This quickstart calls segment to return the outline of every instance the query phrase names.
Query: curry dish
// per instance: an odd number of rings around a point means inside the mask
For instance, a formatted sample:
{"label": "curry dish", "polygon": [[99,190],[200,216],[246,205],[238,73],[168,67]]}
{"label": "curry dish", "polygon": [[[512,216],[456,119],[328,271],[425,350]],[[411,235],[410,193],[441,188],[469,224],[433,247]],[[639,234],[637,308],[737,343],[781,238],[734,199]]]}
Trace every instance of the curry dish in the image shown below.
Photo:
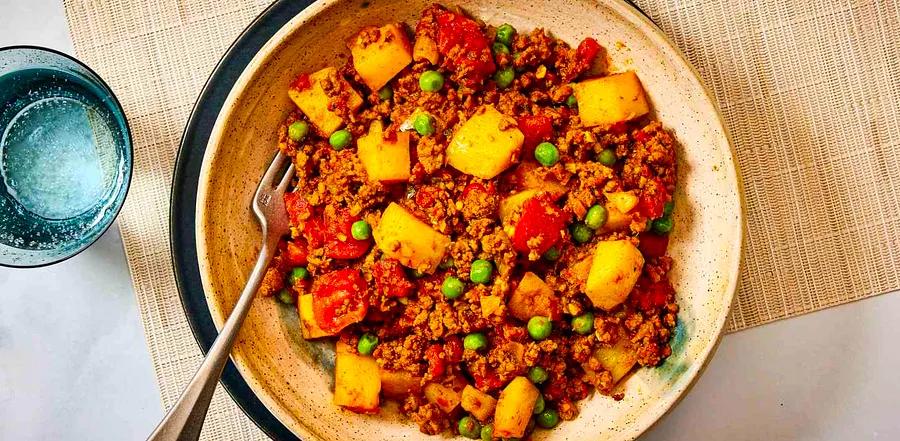
{"label": "curry dish", "polygon": [[631,71],[611,72],[604,48],[590,37],[572,47],[541,29],[521,33],[508,24],[494,27],[455,9],[435,5],[425,9],[413,28],[397,22],[363,29],[347,40],[350,55],[344,63],[301,74],[285,88],[296,107],[279,130],[279,147],[296,165],[295,186],[284,196],[292,227],[267,271],[260,293],[297,308],[304,338],[337,340],[334,403],[351,412],[376,413],[390,399],[427,434],[447,432],[471,438],[516,439],[578,417],[578,402],[595,391],[616,400],[624,397],[619,383],[635,368],[658,366],[668,356],[679,309],[667,275],[673,262],[666,256],[676,181],[675,140],[652,116],[638,73]]}

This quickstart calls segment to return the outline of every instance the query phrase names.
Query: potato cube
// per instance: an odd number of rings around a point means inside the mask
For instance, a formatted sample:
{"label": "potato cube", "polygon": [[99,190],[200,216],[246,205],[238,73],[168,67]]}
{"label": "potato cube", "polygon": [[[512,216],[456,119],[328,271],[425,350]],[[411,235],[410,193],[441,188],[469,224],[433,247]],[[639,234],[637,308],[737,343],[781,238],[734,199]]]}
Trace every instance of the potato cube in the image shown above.
{"label": "potato cube", "polygon": [[446,236],[438,232],[401,206],[392,202],[384,211],[378,224],[372,233],[378,247],[386,256],[398,260],[401,264],[428,274],[432,274],[443,259],[451,240]]}
{"label": "potato cube", "polygon": [[368,133],[357,140],[357,153],[370,181],[387,182],[399,182],[406,181],[410,174],[409,132],[396,132],[396,139],[388,140],[383,138],[383,126],[381,122],[376,120],[370,125]]}
{"label": "potato cube", "polygon": [[354,68],[368,87],[373,91],[377,91],[385,85],[398,73],[412,62],[412,48],[406,33],[400,24],[389,24],[379,28],[369,27],[363,28],[352,40],[349,46],[352,56]]}
{"label": "potato cube", "polygon": [[491,396],[468,384],[463,390],[461,396],[461,407],[482,422],[486,422],[494,413],[497,401]]}
{"label": "potato cube", "polygon": [[582,124],[587,127],[600,126],[607,126],[641,117],[649,112],[649,106],[639,79],[632,70],[603,77],[589,79],[572,85],[578,106],[578,111]]}
{"label": "potato cube", "polygon": [[590,270],[586,284],[585,293],[595,306],[606,310],[610,310],[624,301],[628,296],[641,273],[644,262],[643,256],[634,244],[628,240],[603,241],[596,245]]}
{"label": "potato cube", "polygon": [[433,64],[438,64],[439,58],[439,54],[437,46],[433,39],[424,35],[416,37],[413,50],[413,59],[417,61],[426,60]]}
{"label": "potato cube", "polygon": [[637,360],[636,354],[629,341],[625,336],[621,336],[612,347],[601,347],[595,350],[593,355],[605,369],[611,373],[613,381],[617,382],[629,372],[635,364]]}
{"label": "potato cube", "polygon": [[633,192],[618,191],[620,192],[611,192],[606,194],[607,202],[621,213],[630,213],[638,203],[639,199]]}
{"label": "potato cube", "polygon": [[459,406],[461,399],[461,393],[439,383],[429,383],[425,385],[424,392],[426,400],[438,406],[444,412],[449,414]]}
{"label": "potato cube", "polygon": [[298,311],[301,323],[301,330],[302,334],[305,339],[313,339],[331,335],[320,328],[315,319],[313,311],[313,298],[312,294],[304,294],[299,296],[297,304],[298,306]]}
{"label": "potato cube", "polygon": [[482,315],[485,319],[490,316],[500,309],[503,303],[503,298],[500,296],[482,296],[480,299],[480,303]]}
{"label": "potato cube", "polygon": [[379,408],[379,395],[381,388],[381,384],[379,368],[374,358],[369,356],[362,356],[354,353],[348,345],[339,341],[336,348],[335,383],[334,403],[349,410],[360,413],[376,413]]}
{"label": "potato cube", "polygon": [[323,136],[329,136],[343,125],[344,121],[339,113],[329,109],[330,97],[323,87],[323,81],[337,82],[340,89],[348,92],[349,97],[346,105],[353,112],[363,104],[362,97],[356,92],[348,82],[338,75],[336,69],[332,67],[328,67],[309,75],[305,82],[296,81],[288,91],[289,96]]}
{"label": "potato cube", "polygon": [[518,376],[509,383],[500,394],[496,407],[494,418],[494,436],[500,438],[518,438],[523,436],[533,411],[534,406],[540,392],[526,377]]}
{"label": "potato cube", "polygon": [[549,317],[553,320],[558,320],[561,316],[561,307],[559,299],[551,288],[538,276],[532,272],[526,272],[522,279],[512,294],[507,304],[509,310],[512,315],[522,321],[526,321],[535,316]]}
{"label": "potato cube", "polygon": [[485,179],[492,179],[512,165],[518,158],[524,138],[513,119],[502,114],[491,105],[486,105],[476,110],[475,114],[461,125],[453,136],[447,149],[447,159],[449,164],[461,172]]}
{"label": "potato cube", "polygon": [[382,393],[387,397],[401,400],[412,394],[417,393],[422,390],[421,383],[421,377],[416,376],[407,371],[399,370],[382,369],[380,370],[381,386]]}

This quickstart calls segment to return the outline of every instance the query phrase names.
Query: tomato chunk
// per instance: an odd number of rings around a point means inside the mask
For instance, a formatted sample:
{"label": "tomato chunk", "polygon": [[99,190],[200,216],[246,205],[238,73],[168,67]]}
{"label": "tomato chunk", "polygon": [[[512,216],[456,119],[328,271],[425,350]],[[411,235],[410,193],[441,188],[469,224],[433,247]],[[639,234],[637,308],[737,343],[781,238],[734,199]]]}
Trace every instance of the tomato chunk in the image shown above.
{"label": "tomato chunk", "polygon": [[635,288],[630,295],[629,300],[631,305],[643,311],[648,311],[660,308],[666,305],[670,296],[674,294],[674,289],[668,281],[664,279],[657,282],[653,282],[645,276],[641,276],[636,284]]}
{"label": "tomato chunk", "polygon": [[371,239],[359,240],[353,238],[351,232],[352,224],[361,218],[355,216],[351,216],[348,210],[336,210],[334,214],[325,218],[325,234],[326,238],[325,247],[325,255],[332,258],[339,259],[354,259],[363,256],[369,248],[371,243]]}
{"label": "tomato chunk", "polygon": [[322,330],[332,335],[336,334],[350,324],[359,322],[365,317],[368,307],[368,302],[366,296],[366,284],[359,271],[355,269],[341,269],[323,275],[316,279],[313,289],[313,311],[316,322]]}
{"label": "tomato chunk", "polygon": [[444,10],[437,14],[437,44],[439,52],[444,56],[444,66],[454,71],[460,83],[469,87],[481,84],[487,77],[494,73],[496,69],[490,47],[490,42],[475,21],[462,15],[449,11]]}
{"label": "tomato chunk", "polygon": [[297,227],[301,225],[303,221],[309,218],[312,214],[312,209],[306,199],[296,192],[290,192],[284,194],[285,207],[288,215],[291,226]]}
{"label": "tomato chunk", "polygon": [[415,289],[416,285],[409,281],[400,263],[395,260],[386,259],[376,262],[373,266],[372,273],[374,278],[377,291],[389,297],[407,297]]}
{"label": "tomato chunk", "polygon": [[293,267],[306,265],[308,262],[308,249],[305,243],[294,240],[285,242],[284,249],[282,255],[285,259],[285,263]]}
{"label": "tomato chunk", "polygon": [[431,378],[436,378],[440,377],[445,373],[447,361],[443,348],[440,344],[436,343],[431,345],[426,349],[425,358],[428,364],[427,372]]}
{"label": "tomato chunk", "polygon": [[669,239],[669,235],[659,235],[645,232],[639,235],[639,243],[638,248],[645,257],[660,257],[665,256]]}
{"label": "tomato chunk", "polygon": [[520,252],[527,253],[533,251],[542,254],[559,242],[562,236],[561,232],[566,226],[567,218],[564,212],[553,203],[552,199],[547,196],[540,196],[528,200],[523,205],[521,217],[516,224],[512,240],[513,248]]}
{"label": "tomato chunk", "polygon": [[531,158],[534,153],[534,149],[540,142],[549,140],[553,134],[552,119],[546,116],[536,115],[526,115],[518,118],[517,123],[519,130],[524,134],[523,149],[523,157],[527,158]]}
{"label": "tomato chunk", "polygon": [[642,191],[638,205],[639,212],[644,216],[651,219],[659,218],[663,214],[664,206],[671,198],[662,182],[655,177],[648,181]]}

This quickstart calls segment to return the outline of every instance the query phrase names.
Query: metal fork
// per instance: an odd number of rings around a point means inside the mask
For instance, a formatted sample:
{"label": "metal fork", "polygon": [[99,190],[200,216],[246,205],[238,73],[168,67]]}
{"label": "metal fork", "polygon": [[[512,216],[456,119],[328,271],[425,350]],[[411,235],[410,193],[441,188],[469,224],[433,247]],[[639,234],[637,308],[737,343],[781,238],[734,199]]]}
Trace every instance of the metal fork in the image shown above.
{"label": "metal fork", "polygon": [[209,351],[205,359],[178,400],[149,437],[147,441],[193,441],[198,439],[216,385],[230,354],[233,343],[250,308],[255,294],[259,288],[270,261],[273,257],[280,238],[290,230],[283,196],[294,175],[294,167],[291,163],[282,175],[286,163],[291,162],[289,157],[279,151],[261,179],[252,203],[252,208],[262,229],[263,242],[257,261],[235,306]]}

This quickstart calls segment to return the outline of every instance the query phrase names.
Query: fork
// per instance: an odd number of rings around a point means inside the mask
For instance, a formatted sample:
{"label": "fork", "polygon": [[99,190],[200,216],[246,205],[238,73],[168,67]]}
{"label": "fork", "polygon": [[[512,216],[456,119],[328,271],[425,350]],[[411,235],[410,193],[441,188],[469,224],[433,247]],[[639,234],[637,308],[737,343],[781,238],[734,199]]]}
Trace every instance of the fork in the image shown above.
{"label": "fork", "polygon": [[294,164],[288,165],[287,170],[282,173],[286,163],[291,162],[289,157],[279,151],[261,179],[252,202],[252,209],[262,229],[263,243],[255,265],[234,308],[199,368],[175,404],[149,437],[147,441],[193,441],[198,440],[213,393],[229,356],[235,339],[248,312],[281,237],[289,231],[289,224],[283,197],[294,175]]}

